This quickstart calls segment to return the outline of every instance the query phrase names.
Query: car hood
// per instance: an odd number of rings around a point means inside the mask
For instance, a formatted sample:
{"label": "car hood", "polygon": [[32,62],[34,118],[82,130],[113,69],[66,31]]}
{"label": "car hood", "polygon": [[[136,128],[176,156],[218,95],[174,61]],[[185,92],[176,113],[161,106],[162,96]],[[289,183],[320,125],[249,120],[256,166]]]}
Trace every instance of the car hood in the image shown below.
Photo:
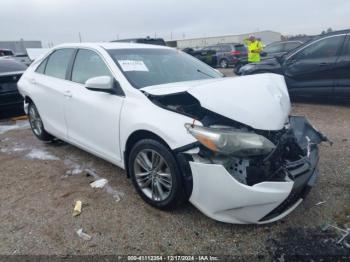
{"label": "car hood", "polygon": [[267,130],[281,130],[287,121],[291,106],[288,93],[284,79],[281,75],[266,73],[268,74],[261,74],[238,77],[212,79],[206,80],[182,82],[152,86],[142,88],[141,90],[149,94],[157,96],[161,96],[184,92],[187,92],[198,100],[202,107],[238,122],[240,122],[256,129]]}

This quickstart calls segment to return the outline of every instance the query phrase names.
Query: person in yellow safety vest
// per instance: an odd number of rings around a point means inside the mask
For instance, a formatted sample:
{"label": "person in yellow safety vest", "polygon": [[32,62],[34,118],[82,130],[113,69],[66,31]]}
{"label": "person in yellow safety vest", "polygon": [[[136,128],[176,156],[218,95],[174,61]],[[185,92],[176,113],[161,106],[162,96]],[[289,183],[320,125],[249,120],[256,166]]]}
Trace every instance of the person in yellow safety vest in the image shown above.
{"label": "person in yellow safety vest", "polygon": [[250,38],[244,40],[244,44],[247,46],[248,52],[248,63],[257,62],[261,61],[260,60],[260,53],[262,52],[263,46],[261,41],[260,41],[252,35],[248,37]]}

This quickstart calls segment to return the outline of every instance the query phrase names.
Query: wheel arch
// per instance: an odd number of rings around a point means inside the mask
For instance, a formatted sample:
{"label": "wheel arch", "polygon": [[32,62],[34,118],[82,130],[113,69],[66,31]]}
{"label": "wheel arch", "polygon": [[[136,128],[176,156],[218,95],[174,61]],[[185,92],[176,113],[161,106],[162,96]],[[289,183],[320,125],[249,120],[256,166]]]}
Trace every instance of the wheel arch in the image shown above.
{"label": "wheel arch", "polygon": [[[132,148],[136,143],[142,139],[153,139],[161,143],[166,146],[174,157],[180,172],[183,178],[183,184],[185,192],[185,195],[188,200],[192,192],[193,187],[192,174],[189,163],[190,159],[182,153],[181,154],[182,150],[176,149],[172,150],[168,144],[163,138],[156,134],[148,130],[138,130],[130,134],[125,145],[125,149],[123,154],[125,171],[126,171],[127,178],[130,178],[129,170],[128,165],[128,160],[129,154]],[[181,147],[186,149],[187,147],[192,148],[194,143]]]}
{"label": "wheel arch", "polygon": [[[193,187],[192,174],[189,163],[192,158],[181,153],[183,150],[176,149],[172,150],[168,144],[163,138],[156,134],[148,130],[138,130],[130,134],[127,140],[123,156],[124,160],[124,165],[127,177],[130,178],[129,170],[128,165],[128,157],[130,152],[132,148],[136,143],[142,139],[153,139],[161,143],[166,146],[173,155],[175,159],[178,166],[180,172],[183,177],[183,184],[185,191],[186,197],[189,198],[192,192]],[[197,143],[193,143],[183,147],[184,149],[188,147],[193,147],[193,144]]]}
{"label": "wheel arch", "polygon": [[124,164],[127,176],[129,179],[130,175],[128,169],[128,160],[129,154],[132,148],[136,143],[142,139],[153,139],[161,143],[166,146],[169,150],[169,151],[173,153],[173,152],[170,147],[165,141],[165,140],[158,135],[148,130],[137,130],[132,133],[129,136],[126,142],[124,151],[123,156],[124,160]]}
{"label": "wheel arch", "polygon": [[28,107],[30,103],[33,103],[34,105],[34,102],[31,98],[30,96],[26,95],[24,97],[24,110],[27,115],[28,113]]}
{"label": "wheel arch", "polygon": [[24,101],[26,104],[33,103],[34,103],[33,99],[31,99],[31,97],[27,95],[24,97]]}

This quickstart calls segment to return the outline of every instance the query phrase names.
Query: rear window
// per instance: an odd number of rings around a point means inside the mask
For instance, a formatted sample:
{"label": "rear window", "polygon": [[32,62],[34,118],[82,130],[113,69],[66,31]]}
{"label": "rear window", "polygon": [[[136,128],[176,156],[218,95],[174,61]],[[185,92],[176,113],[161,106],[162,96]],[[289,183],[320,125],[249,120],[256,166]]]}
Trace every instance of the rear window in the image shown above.
{"label": "rear window", "polygon": [[232,49],[230,45],[222,45],[221,48],[222,51],[225,52],[230,52]]}
{"label": "rear window", "polygon": [[15,54],[10,50],[0,50],[0,56],[12,56]]}
{"label": "rear window", "polygon": [[74,49],[70,49],[66,48],[64,49],[60,49],[51,54],[47,62],[45,70],[45,74],[51,76],[63,79],[65,79],[67,68],[74,51]]}
{"label": "rear window", "polygon": [[244,52],[246,51],[246,47],[242,44],[243,45],[235,45],[235,50],[239,51]]}
{"label": "rear window", "polygon": [[164,40],[162,39],[139,39],[135,42],[139,43],[150,44],[155,45],[166,46],[166,44]]}
{"label": "rear window", "polygon": [[27,67],[24,64],[16,62],[17,61],[7,60],[1,60],[0,63],[0,73],[12,72],[21,71],[25,71]]}

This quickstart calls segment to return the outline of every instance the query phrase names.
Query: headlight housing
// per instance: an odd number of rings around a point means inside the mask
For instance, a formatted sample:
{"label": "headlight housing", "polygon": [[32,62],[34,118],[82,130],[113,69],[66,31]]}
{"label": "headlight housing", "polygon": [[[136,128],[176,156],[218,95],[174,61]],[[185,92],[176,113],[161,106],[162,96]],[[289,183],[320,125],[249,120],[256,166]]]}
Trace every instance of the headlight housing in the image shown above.
{"label": "headlight housing", "polygon": [[222,127],[218,128],[214,127],[204,127],[187,123],[185,127],[192,136],[193,136],[203,145],[214,152],[226,155],[232,155],[240,157],[254,156],[265,155],[269,153],[276,147],[271,141],[264,137],[260,135],[253,133],[245,132],[228,128]]}

